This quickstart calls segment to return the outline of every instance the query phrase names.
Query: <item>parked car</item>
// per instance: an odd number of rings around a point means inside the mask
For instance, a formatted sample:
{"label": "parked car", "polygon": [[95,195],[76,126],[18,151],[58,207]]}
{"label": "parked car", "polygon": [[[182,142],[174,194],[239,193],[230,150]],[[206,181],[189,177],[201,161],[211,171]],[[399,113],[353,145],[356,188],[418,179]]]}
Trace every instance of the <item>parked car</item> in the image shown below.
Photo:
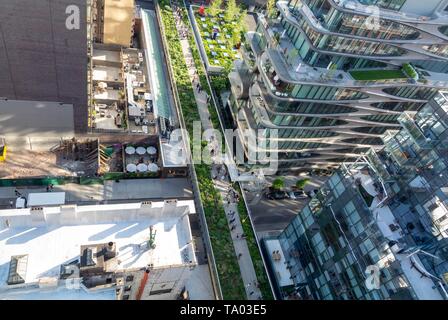
{"label": "parked car", "polygon": [[267,193],[266,194],[266,198],[270,199],[271,200],[280,200],[287,199],[289,197],[287,193],[288,192],[282,191],[272,191]]}
{"label": "parked car", "polygon": [[300,190],[298,191],[289,191],[288,194],[289,198],[295,200],[304,199],[308,198],[304,191]]}

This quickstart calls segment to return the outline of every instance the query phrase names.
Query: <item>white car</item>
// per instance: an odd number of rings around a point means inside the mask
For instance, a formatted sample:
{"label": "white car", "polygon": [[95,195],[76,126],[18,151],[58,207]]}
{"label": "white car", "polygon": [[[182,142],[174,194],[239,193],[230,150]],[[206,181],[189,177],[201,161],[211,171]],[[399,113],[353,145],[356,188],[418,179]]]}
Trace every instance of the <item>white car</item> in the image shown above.
{"label": "white car", "polygon": [[295,200],[301,199],[305,199],[308,198],[304,191],[289,191],[288,194],[289,198]]}

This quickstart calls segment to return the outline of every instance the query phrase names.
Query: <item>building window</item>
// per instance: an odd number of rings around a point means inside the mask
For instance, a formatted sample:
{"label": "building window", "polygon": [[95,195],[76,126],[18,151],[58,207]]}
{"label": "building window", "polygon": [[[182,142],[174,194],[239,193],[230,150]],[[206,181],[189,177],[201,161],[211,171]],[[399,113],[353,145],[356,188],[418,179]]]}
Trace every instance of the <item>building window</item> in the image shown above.
{"label": "building window", "polygon": [[157,295],[170,293],[173,290],[171,289],[162,289],[158,290],[150,291],[149,295]]}

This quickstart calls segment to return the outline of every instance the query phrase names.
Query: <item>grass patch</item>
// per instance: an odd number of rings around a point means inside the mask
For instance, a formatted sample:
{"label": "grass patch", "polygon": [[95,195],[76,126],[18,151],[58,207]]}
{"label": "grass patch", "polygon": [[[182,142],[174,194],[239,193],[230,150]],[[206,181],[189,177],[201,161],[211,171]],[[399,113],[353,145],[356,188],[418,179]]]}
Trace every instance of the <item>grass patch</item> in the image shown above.
{"label": "grass patch", "polygon": [[357,71],[351,71],[349,72],[352,77],[356,80],[365,81],[384,80],[393,79],[400,79],[407,78],[407,76],[400,70],[361,70]]}

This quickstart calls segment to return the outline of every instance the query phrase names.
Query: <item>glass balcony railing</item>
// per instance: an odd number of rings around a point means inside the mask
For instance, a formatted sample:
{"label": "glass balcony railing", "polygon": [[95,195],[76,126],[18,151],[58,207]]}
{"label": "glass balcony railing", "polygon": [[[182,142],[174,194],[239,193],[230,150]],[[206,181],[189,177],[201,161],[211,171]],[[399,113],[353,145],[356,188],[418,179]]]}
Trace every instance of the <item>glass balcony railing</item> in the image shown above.
{"label": "glass balcony railing", "polygon": [[409,113],[405,112],[398,119],[399,122],[409,135],[411,138],[420,148],[425,149],[429,147],[428,141],[427,139],[421,130],[416,124],[414,120]]}

